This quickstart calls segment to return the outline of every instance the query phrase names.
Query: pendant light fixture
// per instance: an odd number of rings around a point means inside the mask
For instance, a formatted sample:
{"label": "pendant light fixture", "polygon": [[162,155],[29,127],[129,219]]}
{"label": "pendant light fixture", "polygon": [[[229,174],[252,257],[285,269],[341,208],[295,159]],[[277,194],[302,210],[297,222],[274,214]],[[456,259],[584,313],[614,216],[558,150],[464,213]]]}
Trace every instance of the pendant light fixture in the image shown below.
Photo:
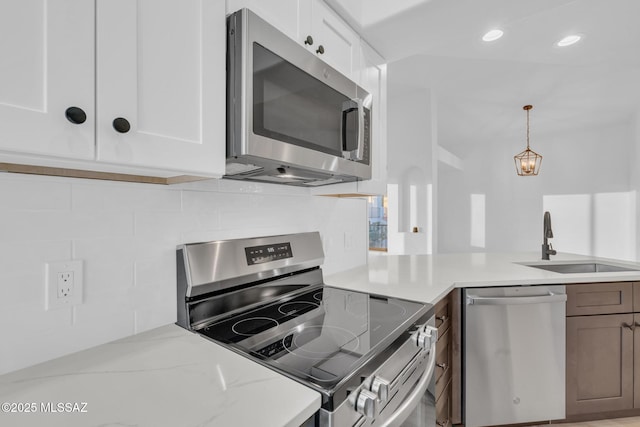
{"label": "pendant light fixture", "polygon": [[514,156],[516,171],[519,176],[533,176],[538,175],[542,160],[542,156],[531,150],[529,146],[529,111],[534,107],[531,105],[526,105],[522,108],[527,112],[527,149]]}

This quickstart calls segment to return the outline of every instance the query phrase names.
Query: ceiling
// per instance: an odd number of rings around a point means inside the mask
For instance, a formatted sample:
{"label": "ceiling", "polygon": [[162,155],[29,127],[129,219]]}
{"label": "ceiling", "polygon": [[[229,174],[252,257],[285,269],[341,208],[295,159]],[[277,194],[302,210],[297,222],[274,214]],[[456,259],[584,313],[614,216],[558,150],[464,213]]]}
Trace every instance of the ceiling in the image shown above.
{"label": "ceiling", "polygon": [[[523,140],[526,114],[521,108],[526,104],[534,105],[531,115],[531,145],[535,147],[535,138],[554,133],[630,122],[637,112],[640,95],[640,0],[398,0],[326,0],[390,62],[390,78],[394,85],[429,88],[437,99],[439,143],[459,155],[468,144],[480,144],[507,138]],[[554,44],[567,34],[582,33],[583,39],[573,46],[561,48]],[[504,30],[504,37],[488,44],[480,39],[483,34],[496,26]]]}

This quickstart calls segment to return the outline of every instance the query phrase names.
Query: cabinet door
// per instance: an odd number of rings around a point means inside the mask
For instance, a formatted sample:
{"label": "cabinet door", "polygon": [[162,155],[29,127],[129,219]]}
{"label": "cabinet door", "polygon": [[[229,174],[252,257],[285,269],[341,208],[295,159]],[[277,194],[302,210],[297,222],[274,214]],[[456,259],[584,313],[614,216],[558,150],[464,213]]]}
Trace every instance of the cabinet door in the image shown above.
{"label": "cabinet door", "polygon": [[634,397],[633,408],[640,408],[640,314],[634,314],[634,354],[633,365]]}
{"label": "cabinet door", "polygon": [[634,314],[623,314],[621,315],[607,315],[572,317],[567,318],[567,416],[581,414],[629,409],[633,408],[633,370],[634,332],[624,325],[632,325]]}
{"label": "cabinet door", "polygon": [[385,60],[372,48],[367,44],[361,41],[360,58],[360,71],[359,84],[372,95],[371,112],[372,180],[358,182],[358,192],[365,194],[386,194],[387,174],[387,126],[386,89],[387,72]]}
{"label": "cabinet door", "polygon": [[[83,0],[0,0],[0,149],[13,152],[43,154],[71,158],[94,159],[94,27],[94,2]],[[83,123],[73,124],[64,115],[69,106],[84,110],[87,119]],[[74,116],[79,123],[79,116]]]}
{"label": "cabinet door", "polygon": [[315,42],[313,46],[308,47],[327,63],[345,75],[356,81],[359,76],[359,48],[360,40],[358,35],[331,9],[326,4],[320,0],[312,0],[311,5],[311,33]]}
{"label": "cabinet door", "polygon": [[223,175],[225,159],[225,49],[226,40],[225,3],[219,0],[97,0],[97,159],[102,162],[155,168],[171,172],[185,172],[212,177]]}

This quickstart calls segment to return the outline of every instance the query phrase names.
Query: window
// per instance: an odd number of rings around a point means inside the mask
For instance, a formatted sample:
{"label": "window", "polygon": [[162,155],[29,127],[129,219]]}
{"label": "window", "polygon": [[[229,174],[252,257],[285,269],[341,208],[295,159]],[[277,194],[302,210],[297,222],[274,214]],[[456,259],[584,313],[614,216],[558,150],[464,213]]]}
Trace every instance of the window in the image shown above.
{"label": "window", "polygon": [[387,196],[372,196],[368,198],[369,226],[369,250],[383,251],[387,251]]}

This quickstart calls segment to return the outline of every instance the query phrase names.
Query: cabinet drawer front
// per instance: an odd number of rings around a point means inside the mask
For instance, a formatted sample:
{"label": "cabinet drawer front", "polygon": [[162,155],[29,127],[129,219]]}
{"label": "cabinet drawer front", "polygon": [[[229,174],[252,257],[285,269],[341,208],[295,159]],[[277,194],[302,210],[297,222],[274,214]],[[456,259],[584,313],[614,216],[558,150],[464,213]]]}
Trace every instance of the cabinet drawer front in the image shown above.
{"label": "cabinet drawer front", "polygon": [[451,323],[451,313],[450,294],[436,304],[436,326],[438,329],[438,337],[442,336],[448,329]]}
{"label": "cabinet drawer front", "polygon": [[435,376],[436,380],[435,385],[435,393],[436,399],[439,399],[446,386],[450,382],[451,376],[451,349],[450,340],[451,334],[448,330],[438,341],[436,345],[436,361]]}
{"label": "cabinet drawer front", "polygon": [[633,284],[630,282],[616,282],[614,283],[580,284],[567,286],[567,316],[603,314],[628,313],[633,311]]}
{"label": "cabinet drawer front", "polygon": [[636,312],[640,312],[640,282],[633,282],[633,311]]}
{"label": "cabinet drawer front", "polygon": [[436,402],[436,426],[441,427],[448,427],[452,425],[451,420],[451,382],[446,387],[444,392]]}

